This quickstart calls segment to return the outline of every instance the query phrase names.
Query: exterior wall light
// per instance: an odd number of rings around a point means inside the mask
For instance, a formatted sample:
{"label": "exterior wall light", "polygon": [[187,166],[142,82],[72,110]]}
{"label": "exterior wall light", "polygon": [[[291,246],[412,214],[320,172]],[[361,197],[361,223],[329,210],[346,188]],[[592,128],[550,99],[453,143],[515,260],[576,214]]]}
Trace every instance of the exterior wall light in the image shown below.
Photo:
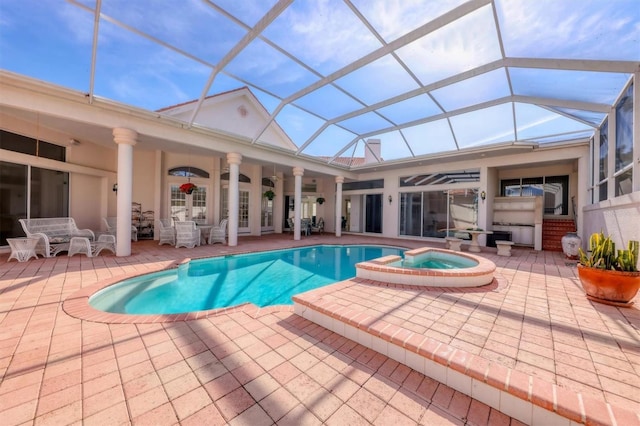
{"label": "exterior wall light", "polygon": [[389,204],[391,204],[393,200],[392,195],[390,195],[389,194],[388,199]]}
{"label": "exterior wall light", "polygon": [[481,190],[480,197],[483,200],[481,201],[485,201],[486,197],[486,192],[483,190],[482,192]]}
{"label": "exterior wall light", "polygon": [[117,193],[118,189],[118,185],[119,184],[115,183],[112,188],[112,191]]}

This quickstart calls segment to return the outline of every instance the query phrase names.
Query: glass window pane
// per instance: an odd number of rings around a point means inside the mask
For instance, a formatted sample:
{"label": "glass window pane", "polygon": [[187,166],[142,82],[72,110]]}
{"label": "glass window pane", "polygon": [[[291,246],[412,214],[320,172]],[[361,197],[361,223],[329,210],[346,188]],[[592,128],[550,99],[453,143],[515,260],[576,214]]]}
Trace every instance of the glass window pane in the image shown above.
{"label": "glass window pane", "polygon": [[543,177],[537,177],[533,178],[522,178],[521,196],[539,196],[543,194]]}
{"label": "glass window pane", "polygon": [[462,189],[460,190],[453,190],[449,191],[450,196],[449,217],[450,215],[449,224],[450,228],[462,229],[473,228],[477,227],[478,206],[477,201],[478,197],[477,195],[478,191],[474,189]]}
{"label": "glass window pane", "polygon": [[501,196],[510,197],[516,197],[521,195],[521,190],[520,179],[511,179],[507,180],[501,180]]}
{"label": "glass window pane", "polygon": [[[417,192],[415,193],[404,193],[400,194],[400,219],[399,221],[400,235],[408,235],[419,236],[421,235],[422,197],[421,193]],[[435,236],[433,235],[424,235],[427,236]]]}
{"label": "glass window pane", "polygon": [[632,168],[628,169],[619,175],[615,178],[615,195],[618,196],[622,195],[629,194],[633,192],[632,185]]}
{"label": "glass window pane", "polygon": [[38,141],[38,151],[37,155],[40,157],[47,158],[63,162],[66,161],[66,149],[65,147],[42,141]]}
{"label": "glass window pane", "polygon": [[27,218],[27,207],[26,203],[27,195],[27,166],[0,161],[0,245],[3,246],[7,245],[6,238],[21,237],[25,235],[17,219]]}
{"label": "glass window pane", "polygon": [[0,130],[0,149],[3,149],[15,152],[32,155],[36,155],[37,149],[37,145],[35,140],[31,138],[24,136]]}
{"label": "glass window pane", "polygon": [[443,238],[447,236],[447,229],[453,227],[453,223],[450,224],[447,217],[447,191],[432,191],[423,193],[424,195],[423,220],[423,236],[429,236]]}
{"label": "glass window pane", "polygon": [[608,174],[608,121],[605,121],[602,126],[600,132],[600,151],[599,156],[600,160],[599,163],[599,175],[600,181],[607,178]]}
{"label": "glass window pane", "polygon": [[557,176],[545,177],[544,194],[544,214],[563,215],[568,215],[568,190],[569,178],[566,176]]}
{"label": "glass window pane", "polygon": [[64,217],[68,217],[69,213],[69,173],[32,167],[31,172],[31,185],[30,218]]}
{"label": "glass window pane", "polygon": [[599,201],[603,201],[607,199],[608,195],[608,186],[607,181],[605,181],[599,185]]}
{"label": "glass window pane", "polygon": [[343,184],[343,191],[357,190],[372,189],[377,189],[384,188],[384,179],[376,179],[378,180],[364,181],[348,182]]}
{"label": "glass window pane", "polygon": [[616,123],[615,168],[616,172],[623,169],[632,162],[633,156],[633,132],[632,128],[633,120],[633,85],[630,85],[616,108]]}

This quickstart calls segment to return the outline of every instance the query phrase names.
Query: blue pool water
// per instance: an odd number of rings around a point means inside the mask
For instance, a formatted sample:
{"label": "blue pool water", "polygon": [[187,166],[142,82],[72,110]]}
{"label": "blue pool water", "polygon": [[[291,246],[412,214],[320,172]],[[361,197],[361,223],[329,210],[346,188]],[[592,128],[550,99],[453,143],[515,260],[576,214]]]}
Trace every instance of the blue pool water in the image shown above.
{"label": "blue pool water", "polygon": [[377,246],[341,246],[321,245],[317,246],[196,260],[183,264],[177,269],[150,274],[130,279],[104,289],[90,298],[89,303],[95,308],[106,312],[137,314],[167,314],[188,312],[233,306],[249,302],[261,307],[273,305],[292,304],[293,295],[356,276],[355,263],[390,255],[402,255],[405,249]]}
{"label": "blue pool water", "polygon": [[395,264],[390,265],[407,268],[418,268],[441,269],[461,269],[474,267],[478,265],[478,262],[472,259],[467,258],[450,254],[433,253],[418,262],[408,262],[405,260],[400,261]]}

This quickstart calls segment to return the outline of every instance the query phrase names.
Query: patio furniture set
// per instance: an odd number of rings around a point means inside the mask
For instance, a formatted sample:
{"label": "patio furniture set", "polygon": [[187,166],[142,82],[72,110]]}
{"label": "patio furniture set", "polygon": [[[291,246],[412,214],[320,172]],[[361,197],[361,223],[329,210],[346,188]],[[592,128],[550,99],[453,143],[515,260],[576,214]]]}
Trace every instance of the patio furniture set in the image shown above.
{"label": "patio furniture set", "polygon": [[161,219],[159,222],[159,245],[166,244],[175,245],[176,248],[181,247],[193,248],[202,244],[226,243],[226,230],[229,219],[222,219],[218,225],[197,224],[195,221],[179,221],[174,218],[172,223],[172,219]]}
{"label": "patio furniture set", "polygon": [[[324,230],[324,222],[323,218],[319,218],[317,222],[313,223],[311,219],[307,218],[303,218],[301,221],[301,234],[304,234],[306,236],[310,235],[315,232],[323,234]],[[292,233],[294,229],[294,218],[288,218],[287,223],[289,228],[289,232]]]}
{"label": "patio furniture set", "polygon": [[15,259],[20,262],[24,262],[33,257],[37,259],[38,255],[45,257],[53,257],[63,251],[67,251],[68,256],[81,253],[90,257],[97,256],[103,249],[116,253],[115,235],[105,234],[99,235],[97,239],[94,232],[89,229],[79,229],[73,218],[63,217],[59,218],[18,219],[26,235],[26,238],[7,238],[11,251],[8,260]]}

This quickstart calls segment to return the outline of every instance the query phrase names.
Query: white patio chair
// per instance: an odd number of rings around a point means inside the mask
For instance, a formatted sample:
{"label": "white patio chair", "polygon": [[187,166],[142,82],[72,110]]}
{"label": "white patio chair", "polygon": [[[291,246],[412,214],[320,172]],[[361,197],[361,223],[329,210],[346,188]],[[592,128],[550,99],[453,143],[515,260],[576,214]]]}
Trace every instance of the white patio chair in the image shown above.
{"label": "white patio chair", "polygon": [[196,223],[193,221],[183,221],[175,223],[176,233],[176,248],[181,247],[193,248],[200,245],[200,230],[196,228]]}
{"label": "white patio chair", "polygon": [[[107,228],[107,232],[112,235],[116,236],[117,232],[117,218],[115,217],[105,217],[107,218],[103,218],[104,223],[105,223]],[[134,241],[138,241],[137,234],[137,229],[136,227],[132,225],[131,228],[131,240]]]}
{"label": "white patio chair", "polygon": [[314,227],[314,225],[311,226],[311,233],[317,232],[318,233],[323,233],[324,231],[324,220],[323,218],[319,218],[316,223]]}
{"label": "white patio chair", "polygon": [[159,245],[165,244],[176,245],[176,232],[174,227],[172,226],[171,219],[160,219],[159,222],[160,226],[159,227]]}
{"label": "white patio chair", "polygon": [[226,234],[228,219],[222,219],[217,226],[213,226],[210,231],[209,238],[209,244],[213,244],[217,242],[224,244],[226,243]]}

